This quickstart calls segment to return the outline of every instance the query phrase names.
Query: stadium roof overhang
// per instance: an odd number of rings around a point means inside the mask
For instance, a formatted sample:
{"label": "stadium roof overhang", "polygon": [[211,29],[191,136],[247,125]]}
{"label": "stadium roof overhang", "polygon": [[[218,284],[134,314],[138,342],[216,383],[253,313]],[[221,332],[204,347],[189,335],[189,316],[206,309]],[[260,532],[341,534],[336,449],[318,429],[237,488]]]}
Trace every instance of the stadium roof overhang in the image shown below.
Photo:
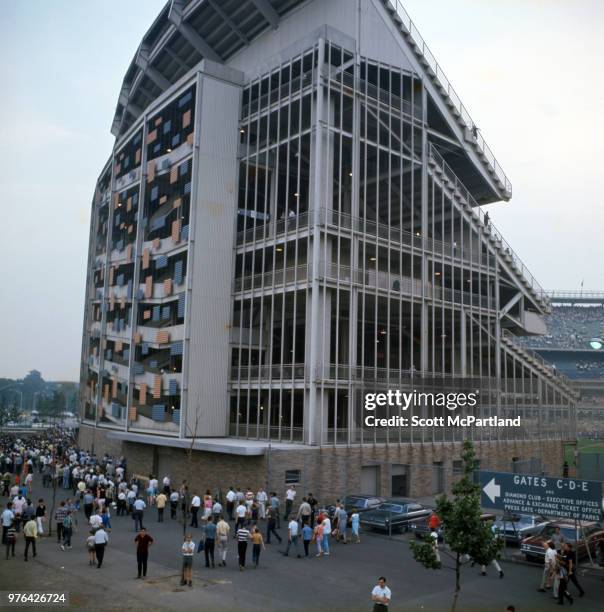
{"label": "stadium roof overhang", "polygon": [[267,29],[277,28],[281,17],[306,0],[169,0],[144,36],[124,78],[120,92],[111,130],[112,134],[118,138],[124,134],[150,103],[203,59],[223,63]]}

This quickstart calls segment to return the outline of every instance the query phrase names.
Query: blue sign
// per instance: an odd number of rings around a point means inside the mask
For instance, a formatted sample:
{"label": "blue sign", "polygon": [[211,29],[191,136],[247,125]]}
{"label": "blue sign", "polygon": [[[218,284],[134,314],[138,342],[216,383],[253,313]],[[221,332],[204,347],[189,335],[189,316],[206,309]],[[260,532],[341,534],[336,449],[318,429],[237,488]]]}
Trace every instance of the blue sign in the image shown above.
{"label": "blue sign", "polygon": [[481,499],[482,508],[499,510],[512,514],[540,514],[548,518],[562,518],[586,521],[599,521],[602,517],[603,503],[601,482],[584,480],[573,478],[553,478],[535,475],[480,471]]}

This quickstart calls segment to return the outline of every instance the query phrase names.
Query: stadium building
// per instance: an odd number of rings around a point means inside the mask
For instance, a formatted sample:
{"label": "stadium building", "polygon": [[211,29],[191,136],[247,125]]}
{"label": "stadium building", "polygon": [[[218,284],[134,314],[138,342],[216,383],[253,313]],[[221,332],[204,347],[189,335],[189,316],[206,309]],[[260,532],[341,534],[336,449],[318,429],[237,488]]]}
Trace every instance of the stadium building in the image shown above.
{"label": "stadium building", "polygon": [[[473,437],[483,466],[510,470],[513,461],[557,474],[562,463],[562,440],[574,434],[575,392],[566,379],[518,342],[519,337],[544,333],[551,300],[480,207],[512,197],[510,181],[400,2],[376,0],[174,0],[168,2],[143,38],[122,83],[112,129],[116,144],[99,178],[93,198],[81,370],[81,445],[128,456],[133,472],[181,475],[186,460],[191,478],[205,488],[237,484],[282,489],[286,482],[297,482],[325,498],[348,492],[426,495],[446,489],[450,483],[439,476],[458,465],[461,440]],[[367,427],[364,393],[389,389],[479,390],[478,416],[523,417],[518,428]],[[436,415],[437,409],[424,406],[421,416]],[[399,414],[383,407],[380,416]]]}
{"label": "stadium building", "polygon": [[571,379],[580,396],[577,405],[577,434],[583,436],[604,437],[604,291],[582,291],[553,291],[548,294],[553,305],[551,313],[545,316],[546,334],[542,336],[528,337],[522,339],[523,345],[537,352],[559,372]]}

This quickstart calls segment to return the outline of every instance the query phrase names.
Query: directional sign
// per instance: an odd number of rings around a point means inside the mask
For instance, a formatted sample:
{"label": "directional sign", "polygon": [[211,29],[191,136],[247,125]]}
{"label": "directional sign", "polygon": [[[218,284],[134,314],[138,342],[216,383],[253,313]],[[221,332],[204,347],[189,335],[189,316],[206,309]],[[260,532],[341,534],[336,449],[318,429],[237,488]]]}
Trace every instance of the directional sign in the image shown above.
{"label": "directional sign", "polygon": [[603,507],[602,486],[601,482],[567,478],[558,478],[521,474],[480,471],[481,503],[483,508],[501,510],[507,513],[540,514],[550,518],[562,518],[595,521],[601,520]]}

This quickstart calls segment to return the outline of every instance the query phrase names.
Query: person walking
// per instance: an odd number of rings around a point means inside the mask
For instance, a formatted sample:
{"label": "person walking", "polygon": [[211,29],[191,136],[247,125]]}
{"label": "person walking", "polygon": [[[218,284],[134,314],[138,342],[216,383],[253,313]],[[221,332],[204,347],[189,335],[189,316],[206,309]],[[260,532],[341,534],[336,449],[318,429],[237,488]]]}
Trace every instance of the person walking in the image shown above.
{"label": "person walking", "polygon": [[181,585],[189,584],[187,585],[192,588],[192,576],[193,558],[195,550],[195,543],[192,539],[191,534],[186,534],[185,539],[182,545],[181,550],[183,561],[181,583]]}
{"label": "person walking", "polygon": [[379,577],[377,585],[373,589],[371,595],[374,603],[373,612],[385,612],[388,610],[391,599],[391,590],[386,585],[386,578],[383,576]]}
{"label": "person walking", "polygon": [[263,538],[261,533],[257,526],[253,526],[251,535],[252,547],[252,558],[254,566],[256,569],[258,568],[261,549],[265,550]]}
{"label": "person walking", "polygon": [[564,605],[565,598],[569,600],[570,604],[572,605],[574,601],[568,590],[568,562],[569,560],[565,552],[557,557],[556,571],[556,575],[558,582],[557,601],[558,605]]}
{"label": "person walking", "polygon": [[105,550],[109,540],[108,536],[105,530],[101,526],[94,534],[95,552],[97,563],[97,568],[100,569],[102,565],[104,558]]}
{"label": "person walking", "polygon": [[276,519],[276,525],[277,529],[280,529],[280,501],[278,497],[276,492],[272,492],[270,499],[270,505],[272,510],[274,514],[274,518]]}
{"label": "person walking", "polygon": [[90,489],[87,489],[83,496],[84,510],[85,515],[87,522],[91,516],[93,511],[94,497]]}
{"label": "person walking", "polygon": [[226,495],[226,509],[228,520],[232,521],[234,517],[233,516],[234,508],[235,506],[236,494],[233,486],[230,486],[228,491]]}
{"label": "person walking", "polygon": [[72,516],[71,511],[68,510],[63,521],[63,541],[60,547],[64,552],[66,548],[71,549],[71,540],[73,532],[73,520]]}
{"label": "person walking", "polygon": [[2,543],[6,543],[6,534],[10,527],[15,527],[14,523],[15,519],[15,515],[12,509],[13,505],[11,501],[9,501],[6,507],[3,511],[1,515],[2,533]]}
{"label": "person walking", "polygon": [[304,523],[301,532],[304,549],[304,556],[309,557],[310,544],[312,540],[313,536],[313,530],[308,523]]}
{"label": "person walking", "polygon": [[247,505],[242,501],[240,501],[236,508],[236,521],[235,530],[237,531],[245,525],[246,519],[248,512]]}
{"label": "person walking", "polygon": [[345,545],[347,542],[347,531],[348,515],[342,503],[340,503],[336,509],[337,525],[337,534],[336,541],[341,540]]}
{"label": "person walking", "polygon": [[297,516],[297,520],[301,521],[302,526],[307,523],[310,524],[311,513],[312,511],[310,504],[308,502],[306,497],[303,497],[302,502],[298,510]]}
{"label": "person walking", "polygon": [[544,543],[545,552],[544,565],[540,586],[538,589],[539,592],[545,592],[551,587],[552,579],[555,573],[556,557],[555,545],[551,541]]}
{"label": "person walking", "polygon": [[191,515],[191,522],[190,526],[198,528],[198,514],[201,504],[201,500],[198,495],[194,495],[191,501],[190,507]]}
{"label": "person walking", "polygon": [[145,578],[147,573],[147,569],[149,549],[150,545],[154,543],[154,539],[147,533],[145,528],[141,528],[134,540],[136,544],[137,568],[138,572],[137,579]]}
{"label": "person walking", "polygon": [[248,542],[251,537],[250,531],[243,525],[237,530],[236,536],[238,546],[238,550],[239,568],[242,572],[245,568],[246,554]]}
{"label": "person walking", "polygon": [[215,558],[214,558],[217,527],[211,514],[207,519],[205,530],[205,542],[204,546],[205,560],[205,566],[209,568],[211,562],[211,567],[215,569]]}
{"label": "person walking", "polygon": [[11,525],[7,528],[4,541],[6,548],[6,560],[10,559],[9,558],[9,551],[14,559],[15,555],[15,547],[17,539],[17,532],[12,522]]}
{"label": "person walking", "polygon": [[168,500],[166,494],[162,491],[156,496],[155,503],[157,508],[158,518],[158,522],[162,523],[163,519],[164,511]]}
{"label": "person walking", "polygon": [[562,554],[565,541],[564,535],[561,532],[560,527],[555,527],[554,534],[551,535],[551,540],[554,544],[555,549],[557,554]]}
{"label": "person walking", "polygon": [[297,558],[301,558],[298,547],[299,527],[298,522],[292,518],[288,525],[288,541],[286,549],[283,554],[285,556],[289,556],[289,552],[292,545],[295,549],[297,554]]}
{"label": "person walking", "polygon": [[225,521],[223,516],[221,515],[217,524],[216,525],[217,551],[219,559],[219,565],[226,566],[226,560],[228,544],[228,538],[230,530],[230,527],[227,521]]}
{"label": "person walking", "polygon": [[24,560],[28,562],[28,552],[31,545],[33,557],[37,556],[36,546],[37,532],[37,525],[35,520],[33,517],[25,524],[24,529],[25,545]]}
{"label": "person walking", "polygon": [[568,577],[569,582],[572,582],[579,591],[579,596],[582,597],[586,594],[585,593],[582,587],[577,580],[577,576],[575,562],[575,557],[573,547],[570,542],[565,542],[563,549],[567,565]]}
{"label": "person walking", "polygon": [[360,543],[360,537],[359,533],[360,525],[360,516],[357,510],[354,510],[351,516],[351,528],[352,532],[351,539],[354,538],[355,543]]}
{"label": "person walking", "polygon": [[96,564],[95,538],[95,531],[91,530],[86,540],[86,547],[88,552],[89,558],[89,565],[92,566]]}
{"label": "person walking", "polygon": [[178,491],[174,490],[170,494],[169,498],[170,504],[170,519],[177,519],[177,509],[180,496]]}
{"label": "person walking", "polygon": [[293,505],[297,493],[294,485],[290,485],[286,492],[286,505],[284,517],[284,520],[288,520],[290,514],[292,510]]}
{"label": "person walking", "polygon": [[316,556],[318,557],[322,556],[323,529],[324,529],[322,522],[318,521],[314,529],[313,536],[313,540],[316,542],[317,552]]}
{"label": "person walking", "polygon": [[39,499],[38,502],[35,513],[38,531],[38,535],[43,535],[44,531],[44,521],[46,514],[46,507],[43,499]]}
{"label": "person walking", "polygon": [[65,505],[65,501],[63,499],[55,512],[55,516],[54,517],[56,525],[57,533],[57,544],[61,545],[63,538],[63,521],[66,515],[68,510]]}
{"label": "person walking", "polygon": [[267,509],[267,523],[266,544],[270,544],[271,532],[278,540],[280,544],[282,540],[280,535],[276,532],[276,528],[277,520],[276,515],[278,515],[278,510],[274,510],[272,506]]}
{"label": "person walking", "polygon": [[258,504],[259,510],[259,519],[264,520],[266,516],[266,507],[268,500],[268,495],[261,486],[256,495],[256,500]]}
{"label": "person walking", "polygon": [[134,501],[133,506],[132,517],[134,521],[134,528],[137,532],[144,528],[143,524],[143,520],[144,510],[146,509],[146,505],[142,497],[139,497]]}
{"label": "person walking", "polygon": [[329,543],[331,532],[331,520],[327,516],[322,519],[323,530],[322,549],[323,555],[328,556],[330,555],[330,550]]}

